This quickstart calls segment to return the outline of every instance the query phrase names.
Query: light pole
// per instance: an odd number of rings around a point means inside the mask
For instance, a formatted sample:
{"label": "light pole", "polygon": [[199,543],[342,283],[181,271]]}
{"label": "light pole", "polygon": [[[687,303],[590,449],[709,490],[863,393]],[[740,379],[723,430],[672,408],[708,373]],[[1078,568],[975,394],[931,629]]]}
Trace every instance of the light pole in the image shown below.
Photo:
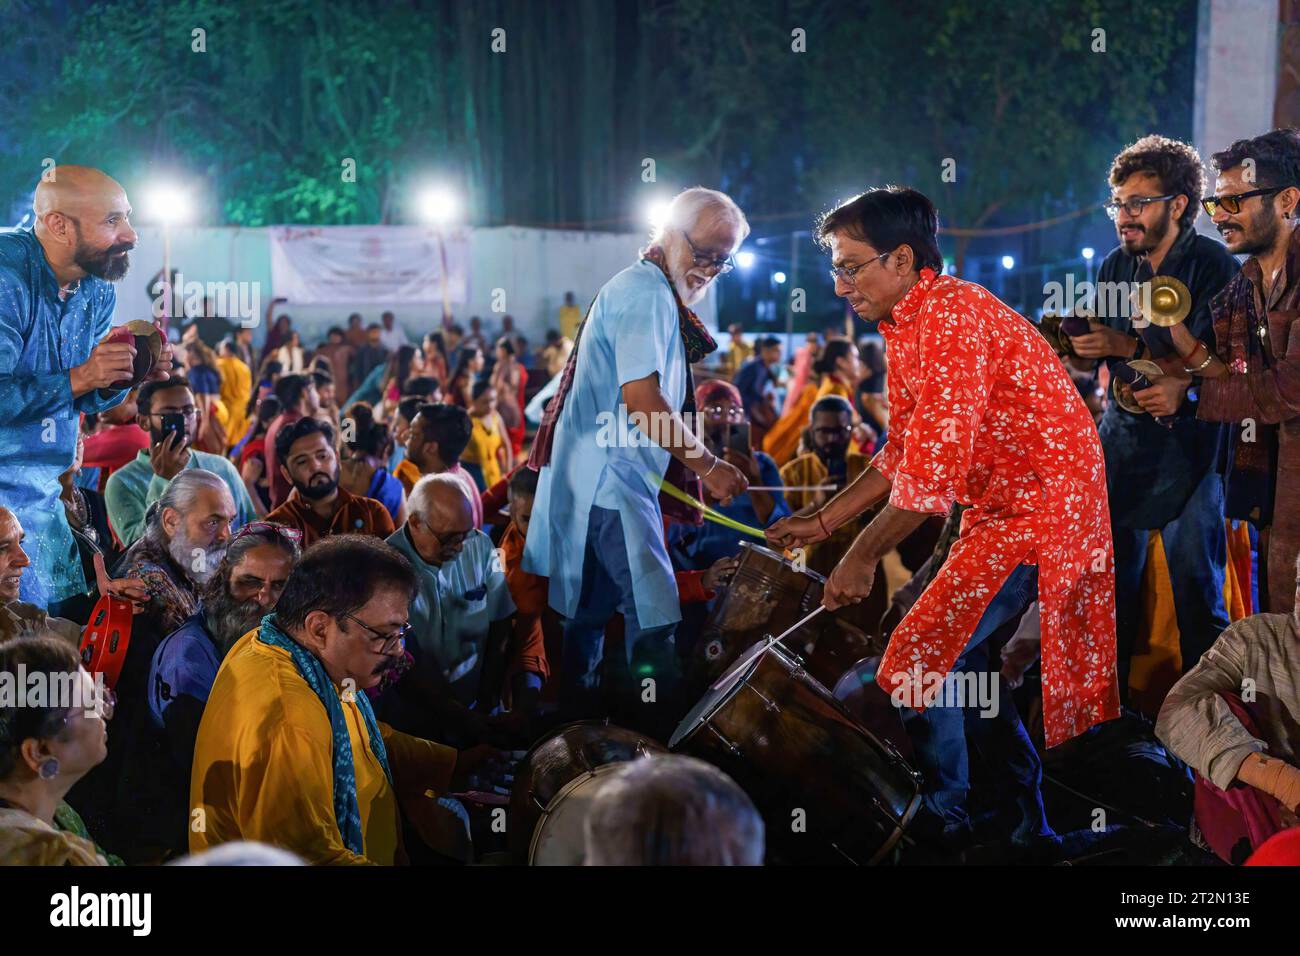
{"label": "light pole", "polygon": [[158,184],[147,192],[147,205],[150,216],[161,223],[163,240],[163,268],[162,273],[163,295],[163,307],[160,326],[164,337],[168,334],[172,310],[171,229],[172,223],[182,221],[188,217],[190,210],[189,198],[180,188],[172,184]]}
{"label": "light pole", "polygon": [[451,312],[449,300],[448,265],[444,229],[457,215],[458,205],[455,195],[448,189],[440,187],[426,189],[421,195],[419,205],[421,217],[433,226],[438,240],[440,260],[440,280],[442,301],[443,327],[451,325]]}

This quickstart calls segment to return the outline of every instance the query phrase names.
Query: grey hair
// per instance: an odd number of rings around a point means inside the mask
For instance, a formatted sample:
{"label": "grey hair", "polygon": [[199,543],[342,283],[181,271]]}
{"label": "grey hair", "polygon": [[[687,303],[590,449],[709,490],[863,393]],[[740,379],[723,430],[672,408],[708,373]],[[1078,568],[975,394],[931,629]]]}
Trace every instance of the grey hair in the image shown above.
{"label": "grey hair", "polygon": [[661,221],[654,226],[650,236],[649,246],[661,244],[669,232],[676,230],[688,232],[695,227],[706,211],[715,210],[718,216],[738,224],[741,240],[748,236],[750,229],[747,219],[737,204],[725,193],[704,187],[692,187],[681,192],[671,201]]}
{"label": "grey hair", "polygon": [[468,495],[464,484],[455,476],[445,473],[425,475],[417,481],[407,499],[407,512],[418,516],[425,524],[434,505],[433,492],[438,486],[445,485],[453,487],[468,501]]}
{"label": "grey hair", "polygon": [[752,801],[738,785],[722,771],[698,759],[673,754],[632,760],[611,773],[594,797],[584,825],[586,865],[761,865],[764,852],[764,824]]}
{"label": "grey hair", "polygon": [[155,545],[165,546],[166,542],[162,530],[161,516],[163,511],[170,508],[184,514],[194,506],[200,491],[205,488],[224,492],[232,497],[229,487],[222,478],[212,472],[197,468],[184,470],[172,479],[158,500],[151,505],[146,514],[146,535]]}
{"label": "grey hair", "polygon": [[188,855],[168,863],[172,866],[306,866],[305,861],[295,854],[284,849],[255,841],[234,841]]}

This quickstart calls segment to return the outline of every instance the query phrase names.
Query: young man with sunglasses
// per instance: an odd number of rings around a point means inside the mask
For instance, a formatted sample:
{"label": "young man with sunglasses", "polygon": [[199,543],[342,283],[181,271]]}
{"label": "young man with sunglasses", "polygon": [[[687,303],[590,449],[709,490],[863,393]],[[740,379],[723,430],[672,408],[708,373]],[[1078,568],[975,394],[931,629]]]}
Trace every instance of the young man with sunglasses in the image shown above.
{"label": "young man with sunglasses", "polygon": [[1199,414],[1203,419],[1232,425],[1226,473],[1229,514],[1247,518],[1260,528],[1261,607],[1273,613],[1290,613],[1295,603],[1292,573],[1300,546],[1300,228],[1300,129],[1277,129],[1252,139],[1239,141],[1211,157],[1217,174],[1215,193],[1202,202],[1232,254],[1249,256],[1240,272],[1212,302],[1214,345],[1174,326],[1171,338],[1190,374],[1204,376]]}
{"label": "young man with sunglasses", "polygon": [[1210,301],[1237,272],[1237,264],[1223,244],[1194,231],[1205,180],[1200,156],[1190,144],[1149,134],[1116,155],[1108,177],[1113,196],[1104,206],[1114,223],[1120,244],[1107,255],[1098,272],[1099,289],[1117,289],[1120,294],[1098,294],[1094,300],[1095,319],[1088,334],[1069,339],[1083,371],[1104,362],[1114,377],[1115,366],[1135,358],[1156,361],[1166,372],[1149,387],[1130,394],[1143,411],[1131,412],[1112,399],[1107,403],[1099,428],[1106,463],[1107,487],[1115,552],[1117,657],[1121,699],[1126,697],[1131,656],[1143,623],[1143,583],[1150,532],[1160,532],[1169,568],[1184,671],[1191,669],[1229,623],[1223,593],[1227,546],[1222,479],[1217,468],[1222,427],[1197,419],[1197,384],[1172,345],[1169,329],[1153,325],[1132,306],[1131,293],[1156,276],[1172,276],[1190,291],[1190,310],[1181,327],[1199,341],[1212,341]]}

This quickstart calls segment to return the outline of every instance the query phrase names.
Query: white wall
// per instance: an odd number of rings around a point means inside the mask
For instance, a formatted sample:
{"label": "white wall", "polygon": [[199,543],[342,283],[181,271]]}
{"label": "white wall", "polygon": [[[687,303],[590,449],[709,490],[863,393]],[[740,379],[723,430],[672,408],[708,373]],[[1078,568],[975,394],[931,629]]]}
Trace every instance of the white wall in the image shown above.
{"label": "white wall", "polygon": [[[490,331],[499,329],[501,315],[492,312],[493,289],[505,290],[505,310],[531,343],[542,343],[546,329],[557,327],[556,314],[566,291],[574,291],[577,303],[584,309],[603,283],[632,262],[644,240],[643,235],[533,229],[511,226],[470,230],[470,302],[452,307],[457,321],[466,326],[471,315],[480,315]],[[271,283],[269,230],[261,229],[179,227],[172,229],[172,264],[187,282],[246,282],[260,297],[261,311],[274,296]],[[359,303],[334,306],[295,306],[291,302],[277,310],[289,313],[308,345],[318,340],[330,325],[344,325],[349,312],[360,312],[366,323],[379,320],[380,313],[388,308],[411,333],[435,329],[441,317],[440,303],[388,306]],[[151,316],[151,300],[146,291],[147,282],[162,267],[163,247],[160,227],[141,227],[129,274],[118,285],[117,323]],[[716,330],[716,303],[712,289],[696,311],[705,323]],[[265,333],[258,318],[254,339],[260,343]]]}

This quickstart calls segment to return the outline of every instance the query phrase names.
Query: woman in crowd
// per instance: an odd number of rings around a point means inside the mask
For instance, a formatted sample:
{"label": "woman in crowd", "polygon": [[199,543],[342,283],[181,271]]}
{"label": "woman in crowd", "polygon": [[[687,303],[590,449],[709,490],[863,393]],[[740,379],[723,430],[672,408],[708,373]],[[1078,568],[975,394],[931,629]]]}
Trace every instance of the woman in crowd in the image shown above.
{"label": "woman in crowd", "polygon": [[301,374],[308,370],[308,365],[305,351],[301,344],[300,335],[297,330],[289,330],[287,340],[277,350],[275,354],[276,359],[280,362],[283,370],[287,374]]}
{"label": "woman in crowd", "polygon": [[424,374],[425,364],[421,350],[413,345],[401,345],[389,358],[383,377],[381,392],[384,408],[391,410],[396,406],[402,396],[407,393],[403,390],[410,379]]}
{"label": "woman in crowd", "polygon": [[0,644],[0,673],[26,673],[28,681],[39,674],[50,688],[73,688],[69,700],[47,700],[41,705],[0,698],[0,865],[101,866],[119,862],[95,845],[78,814],[63,799],[80,778],[107,757],[106,720],[112,717],[113,697],[106,689],[101,697],[90,674],[81,667],[79,657],[72,645],[52,636],[24,636]]}
{"label": "woman in crowd", "polygon": [[199,338],[195,337],[185,344],[183,358],[187,376],[199,410],[199,432],[194,441],[194,447],[199,450],[224,456],[228,446],[230,415],[222,399],[223,379],[219,367],[219,360],[215,352]]}
{"label": "woman in crowd", "polygon": [[291,318],[286,314],[281,314],[275,321],[274,325],[268,331],[262,354],[263,363],[270,358],[276,358],[276,354],[280,347],[290,341],[290,335],[292,328]]}
{"label": "woman in crowd", "polygon": [[817,400],[828,395],[838,395],[853,403],[856,385],[862,374],[862,366],[856,346],[850,340],[837,338],[828,341],[811,368],[818,381],[806,384],[793,406],[787,409],[764,438],[763,448],[779,466],[788,463],[798,452],[801,435],[807,425],[811,409]]}
{"label": "woman in crowd", "polygon": [[266,466],[266,435],[270,423],[282,410],[281,401],[273,394],[264,398],[259,405],[248,435],[232,451],[232,456],[239,465],[241,477],[248,490],[258,517],[265,517],[270,507],[270,486]]}
{"label": "woman in crowd", "polygon": [[514,341],[509,336],[503,336],[496,342],[496,359],[490,379],[497,395],[498,411],[506,427],[512,453],[516,457],[521,455],[525,436],[525,423],[523,411],[526,402],[525,393],[529,373],[517,359],[517,349]]}
{"label": "woman in crowd", "polygon": [[485,360],[482,351],[475,346],[463,345],[458,360],[444,394],[447,402],[468,410],[472,401],[472,389],[485,364]]}
{"label": "woman in crowd", "polygon": [[423,347],[425,362],[425,375],[437,378],[439,382],[447,382],[450,370],[445,342],[442,331],[435,331],[428,334],[425,338]]}
{"label": "woman in crowd", "polygon": [[221,388],[220,397],[229,417],[228,426],[226,430],[227,441],[232,443],[242,440],[249,426],[249,405],[252,394],[252,379],[251,370],[239,356],[237,345],[233,338],[227,336],[218,344],[217,367],[221,377]]}
{"label": "woman in crowd", "polygon": [[505,426],[497,409],[496,390],[489,381],[482,380],[475,383],[471,391],[469,412],[472,426],[470,441],[460,459],[481,492],[495,485],[513,466],[513,457]]}
{"label": "woman in crowd", "polygon": [[387,470],[383,463],[387,461],[392,440],[385,424],[376,421],[372,407],[365,403],[355,403],[344,412],[344,422],[351,421],[352,427],[341,428],[344,452],[340,461],[340,486],[350,493],[379,501],[389,513],[398,528],[406,520],[405,493],[402,483]]}

